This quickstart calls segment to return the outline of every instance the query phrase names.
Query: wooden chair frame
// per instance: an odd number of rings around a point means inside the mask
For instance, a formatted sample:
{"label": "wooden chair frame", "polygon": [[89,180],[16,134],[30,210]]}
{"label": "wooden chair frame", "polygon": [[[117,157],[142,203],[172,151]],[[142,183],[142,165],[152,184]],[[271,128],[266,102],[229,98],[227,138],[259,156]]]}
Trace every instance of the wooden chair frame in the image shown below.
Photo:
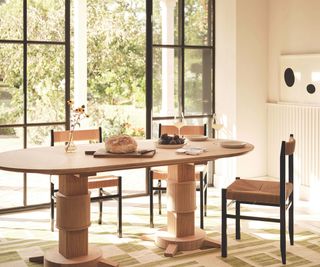
{"label": "wooden chair frame", "polygon": [[[227,257],[227,218],[231,218],[236,220],[236,240],[240,239],[240,219],[263,221],[280,223],[280,243],[282,263],[286,265],[286,210],[289,209],[289,226],[288,224],[289,231],[290,245],[294,245],[294,185],[294,155],[295,141],[291,133],[289,142],[282,141],[280,155],[280,199],[278,204],[262,203],[239,201],[235,201],[236,205],[235,210],[235,215],[227,213],[227,189],[222,189],[222,223],[221,230],[222,234],[221,243],[221,257]],[[248,216],[241,215],[240,210],[240,204],[245,204],[260,205],[278,207],[280,212],[280,218],[276,218]],[[288,156],[288,177],[289,181],[292,185],[292,190],[286,202],[286,156]],[[236,179],[240,179],[238,176]]]}
{"label": "wooden chair frame", "polygon": [[[156,192],[158,193],[158,205],[159,215],[163,214],[162,213],[162,205],[161,200],[162,196],[162,192],[166,192],[166,187],[162,187],[162,180],[158,179],[157,187],[153,185],[153,180],[158,178],[154,178],[154,171],[151,169],[149,173],[149,179],[150,213],[150,227],[154,227],[153,197],[153,193]],[[195,190],[200,191],[200,228],[203,229],[204,227],[204,216],[207,216],[207,190],[208,186],[207,171],[200,171],[199,176],[200,186]],[[206,135],[207,131],[205,130],[207,129],[206,124],[202,125],[186,125],[182,127],[180,133],[184,133],[185,135],[190,134],[201,134]],[[173,125],[165,125],[159,124],[159,139],[163,132],[170,134],[178,134],[178,128]],[[164,180],[167,175],[167,173],[163,175],[164,176]],[[198,165],[206,164],[208,163],[206,162]]]}
{"label": "wooden chair frame", "polygon": [[[113,199],[118,199],[118,236],[122,238],[122,180],[121,176],[107,175],[102,176],[90,176],[88,180],[88,185],[89,189],[93,189],[97,188],[99,191],[99,196],[95,197],[91,197],[91,202],[99,202],[99,216],[98,223],[102,225],[103,203],[104,200]],[[102,144],[102,130],[100,126],[98,129],[80,130],[74,131],[74,141],[96,141]],[[50,197],[51,219],[51,231],[54,231],[54,217],[55,195],[58,191],[58,189],[55,189],[54,184],[50,175]],[[57,131],[51,130],[51,146],[53,146],[58,142],[64,142],[68,141],[69,137],[69,131]],[[117,189],[117,194],[111,194],[107,192],[102,188],[107,187],[111,187],[116,185]]]}

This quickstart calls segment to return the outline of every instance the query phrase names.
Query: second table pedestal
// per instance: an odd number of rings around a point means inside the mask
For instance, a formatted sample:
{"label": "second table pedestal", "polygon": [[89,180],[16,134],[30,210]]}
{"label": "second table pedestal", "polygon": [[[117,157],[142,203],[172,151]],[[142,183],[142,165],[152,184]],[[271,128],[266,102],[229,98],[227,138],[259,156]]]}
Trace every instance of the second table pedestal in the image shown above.
{"label": "second table pedestal", "polygon": [[185,251],[198,249],[204,247],[220,247],[220,244],[206,237],[205,231],[195,227],[196,194],[195,168],[193,164],[181,164],[177,165],[168,166],[167,195],[167,228],[159,230],[156,234],[155,241],[156,245],[165,249],[165,256],[174,256],[177,251]]}

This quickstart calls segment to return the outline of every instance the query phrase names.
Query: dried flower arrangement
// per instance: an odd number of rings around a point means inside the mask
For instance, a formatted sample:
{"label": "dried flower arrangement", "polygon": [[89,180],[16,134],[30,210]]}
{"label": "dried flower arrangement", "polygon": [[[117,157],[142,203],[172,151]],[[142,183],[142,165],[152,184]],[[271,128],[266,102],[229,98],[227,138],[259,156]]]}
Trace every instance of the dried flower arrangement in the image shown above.
{"label": "dried flower arrangement", "polygon": [[88,118],[89,116],[85,111],[85,105],[83,105],[77,108],[74,108],[74,101],[72,100],[68,100],[67,103],[70,107],[71,116],[70,117],[70,126],[69,139],[66,145],[65,150],[67,152],[74,152],[76,149],[76,147],[73,141],[74,129],[75,131],[76,126],[79,126],[80,128],[80,121],[85,118]]}

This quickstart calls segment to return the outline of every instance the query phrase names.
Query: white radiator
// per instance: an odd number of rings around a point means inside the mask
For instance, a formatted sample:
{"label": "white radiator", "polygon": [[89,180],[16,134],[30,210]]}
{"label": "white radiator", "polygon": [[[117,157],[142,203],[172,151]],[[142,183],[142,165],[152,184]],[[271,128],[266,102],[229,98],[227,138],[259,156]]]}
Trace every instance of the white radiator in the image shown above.
{"label": "white radiator", "polygon": [[313,198],[317,198],[319,202],[320,186],[320,170],[319,166],[320,160],[320,107],[304,106],[285,104],[277,104],[267,103],[268,115],[268,175],[274,177],[279,177],[279,166],[280,146],[282,140],[288,140],[290,134],[293,133],[296,140],[296,146],[294,162],[295,192],[299,194],[301,199],[313,200]]}

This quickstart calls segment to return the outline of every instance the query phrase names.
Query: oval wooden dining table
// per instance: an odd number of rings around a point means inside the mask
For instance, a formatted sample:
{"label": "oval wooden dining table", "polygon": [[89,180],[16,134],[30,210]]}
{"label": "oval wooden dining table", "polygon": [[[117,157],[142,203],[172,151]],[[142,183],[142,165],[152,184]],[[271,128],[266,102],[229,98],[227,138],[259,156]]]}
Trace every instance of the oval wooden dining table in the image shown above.
{"label": "oval wooden dining table", "polygon": [[[165,249],[165,255],[173,256],[177,251],[192,250],[198,249],[204,246],[215,247],[220,247],[219,243],[207,238],[205,231],[195,227],[196,193],[196,185],[194,171],[194,163],[215,160],[221,158],[239,156],[253,150],[254,146],[248,143],[243,148],[223,148],[220,144],[221,140],[209,139],[201,142],[190,142],[187,146],[207,148],[207,151],[199,155],[193,155],[177,154],[175,149],[157,149],[156,154],[151,158],[95,158],[89,155],[85,155],[85,151],[101,149],[104,144],[78,145],[75,153],[66,153],[63,146],[31,148],[0,153],[0,169],[8,171],[59,175],[59,192],[57,196],[57,219],[56,226],[59,230],[59,240],[58,247],[45,252],[44,259],[44,265],[49,267],[66,266],[88,267],[95,266],[119,266],[108,259],[103,259],[101,250],[97,247],[89,246],[88,237],[88,229],[90,225],[90,194],[88,190],[88,177],[100,172],[169,165],[167,192],[167,229],[161,229],[156,233],[155,240],[156,245]],[[137,147],[147,147],[153,144],[153,140],[140,140]]]}

